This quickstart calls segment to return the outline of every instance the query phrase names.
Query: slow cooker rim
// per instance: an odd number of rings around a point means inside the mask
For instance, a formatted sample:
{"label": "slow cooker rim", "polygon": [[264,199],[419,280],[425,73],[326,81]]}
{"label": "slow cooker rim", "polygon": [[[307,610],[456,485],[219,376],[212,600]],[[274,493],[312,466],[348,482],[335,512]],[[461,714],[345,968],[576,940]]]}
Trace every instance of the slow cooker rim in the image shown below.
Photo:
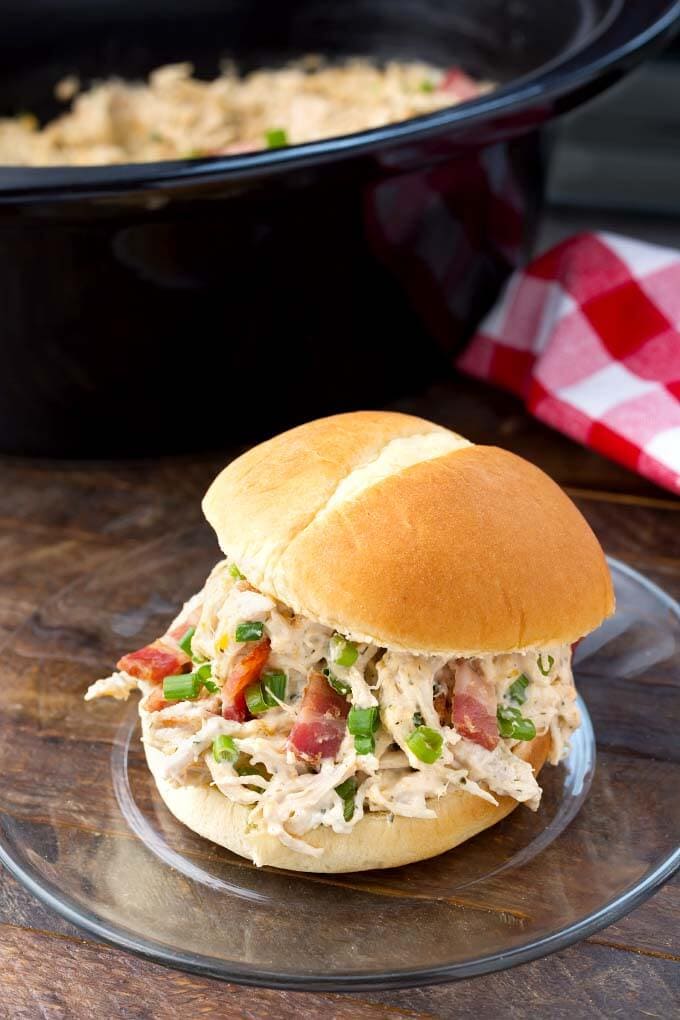
{"label": "slow cooker rim", "polygon": [[378,149],[413,142],[441,133],[472,128],[496,116],[503,117],[537,108],[537,118],[546,119],[549,104],[600,78],[671,30],[680,19],[680,0],[671,0],[663,13],[612,49],[607,49],[606,40],[620,24],[629,9],[624,0],[619,0],[593,33],[570,46],[559,56],[496,90],[469,101],[421,116],[361,132],[287,147],[239,155],[130,164],[116,164],[101,166],[0,167],[0,204],[32,199],[75,200],[90,196],[108,196],[134,191],[164,192],[214,182],[256,177],[369,153]]}

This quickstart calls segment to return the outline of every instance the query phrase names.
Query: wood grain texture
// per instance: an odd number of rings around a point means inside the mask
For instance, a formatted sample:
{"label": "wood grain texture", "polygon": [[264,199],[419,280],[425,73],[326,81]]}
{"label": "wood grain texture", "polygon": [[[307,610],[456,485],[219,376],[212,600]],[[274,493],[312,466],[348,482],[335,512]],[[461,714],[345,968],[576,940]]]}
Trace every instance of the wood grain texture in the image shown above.
{"label": "wood grain texture", "polygon": [[[677,1015],[680,987],[677,963],[638,956],[587,943],[583,943],[553,956],[487,977],[460,982],[453,986],[442,986],[412,990],[407,993],[385,993],[378,998],[385,1006],[407,1001],[412,1009],[437,1017],[474,1017],[483,1020],[545,1020],[572,1020],[577,1017],[592,1020],[612,1020],[630,1018],[669,1020]],[[379,997],[370,996],[372,1002]]]}
{"label": "wood grain texture", "polygon": [[[345,995],[288,993],[247,989],[165,969],[86,938],[35,900],[8,873],[0,872],[0,1016],[3,1020],[87,1018],[243,1017],[247,1018],[338,1017],[532,1017],[668,1017],[677,1015],[680,998],[680,882],[671,882],[635,912],[580,945],[517,969],[451,985],[397,992]],[[33,615],[32,627],[22,639],[28,652],[40,641],[40,606],[86,571],[95,574],[123,550],[131,552],[199,519],[198,500],[217,469],[238,449],[226,453],[119,464],[75,464],[3,459],[0,467],[0,643]],[[641,479],[583,449],[528,418],[514,399],[472,383],[451,381],[401,403],[399,409],[433,418],[466,434],[475,441],[497,443],[531,459],[568,488],[609,552],[637,567],[676,597],[680,596],[680,502]],[[48,702],[41,706],[47,737],[54,726],[53,782],[66,782],[58,736],[69,723],[51,716]],[[70,824],[79,816],[84,830],[96,823],[96,774],[91,802],[68,809]],[[22,797],[34,796],[30,775],[30,746],[16,768],[26,777]],[[625,776],[614,747],[605,751],[613,774]],[[109,724],[103,712],[93,740],[110,740]],[[625,734],[627,743],[634,739],[636,707],[632,704]],[[12,682],[11,664],[0,662],[0,676],[5,687]],[[434,897],[437,865],[423,871],[423,883],[430,877]]]}
{"label": "wood grain texture", "polygon": [[567,1020],[577,1017],[610,1020],[614,1017],[657,1017],[665,1020],[677,1014],[678,968],[674,962],[624,953],[598,945],[583,944],[546,959],[488,977],[407,991],[345,995],[289,992],[244,988],[161,968],[84,939],[2,925],[0,929],[0,963],[3,975],[3,1001],[0,1005],[0,1020],[86,1020],[90,1017],[114,1017],[126,1020],[169,1020],[176,1017],[236,1017],[251,1020],[284,1020],[301,1014],[306,1020],[348,1020],[359,1017],[373,1019],[466,1017],[495,1018],[501,1015],[512,1020],[534,1020],[538,1017]]}
{"label": "wood grain texture", "polygon": [[[259,1018],[278,1020],[301,1014],[308,1020],[350,1020],[360,1014],[368,1019],[429,1016],[429,1012],[335,995],[311,995],[244,988],[165,969],[153,964],[141,964],[134,958],[72,936],[59,936],[7,926],[0,926],[0,964],[3,974],[3,1002],[0,1006],[1,1020],[33,1020],[40,1015],[47,1020],[68,1020],[72,1018],[111,1017],[140,1020],[182,1017],[238,1017],[248,1020]],[[39,990],[49,986],[48,994]]]}

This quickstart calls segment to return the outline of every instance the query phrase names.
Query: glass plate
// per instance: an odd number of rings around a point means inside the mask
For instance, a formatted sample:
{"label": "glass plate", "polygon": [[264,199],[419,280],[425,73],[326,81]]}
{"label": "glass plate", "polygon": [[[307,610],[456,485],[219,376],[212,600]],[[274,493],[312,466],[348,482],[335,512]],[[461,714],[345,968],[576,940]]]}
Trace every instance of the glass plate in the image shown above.
{"label": "glass plate", "polygon": [[40,900],[96,936],[159,962],[242,983],[301,989],[389,988],[449,980],[508,967],[563,947],[611,923],[638,904],[673,873],[679,862],[678,766],[680,607],[657,587],[623,564],[611,562],[619,602],[616,616],[578,647],[575,665],[585,721],[565,762],[542,770],[543,802],[538,814],[521,807],[501,823],[446,855],[400,869],[351,875],[313,876],[260,869],[189,832],[163,806],[143,759],[134,703],[81,701],[89,681],[107,673],[121,653],[158,636],[182,599],[200,587],[218,553],[207,527],[196,527],[136,551],[62,591],[9,640],[2,659],[6,697],[0,727],[0,859]]}

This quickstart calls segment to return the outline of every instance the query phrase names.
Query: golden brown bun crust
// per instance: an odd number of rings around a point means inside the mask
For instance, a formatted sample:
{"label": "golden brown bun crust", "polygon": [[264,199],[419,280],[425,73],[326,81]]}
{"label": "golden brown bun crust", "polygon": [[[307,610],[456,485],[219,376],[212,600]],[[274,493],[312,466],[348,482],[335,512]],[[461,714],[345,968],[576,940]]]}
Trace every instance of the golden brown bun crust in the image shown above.
{"label": "golden brown bun crust", "polygon": [[223,548],[257,587],[304,614],[358,639],[371,639],[382,647],[432,653],[487,654],[575,640],[597,627],[615,608],[611,580],[600,545],[577,508],[554,482],[535,466],[501,448],[467,445],[399,469],[327,510],[326,505],[346,476],[377,459],[390,441],[445,434],[456,440],[456,435],[415,417],[377,412],[358,412],[309,423],[257,446],[228,466],[215,481],[204,499],[204,510]]}
{"label": "golden brown bun crust", "polygon": [[[429,858],[451,849],[506,817],[519,804],[511,797],[501,797],[497,807],[463,791],[455,790],[442,797],[435,806],[437,819],[415,819],[397,816],[389,824],[385,812],[367,812],[348,835],[337,834],[328,828],[317,828],[302,837],[313,846],[324,848],[320,858],[301,854],[284,847],[274,836],[258,835],[254,842],[245,835],[250,810],[246,806],[234,803],[213,787],[202,785],[171,786],[163,777],[161,771],[164,754],[145,743],[146,758],[160,794],[171,813],[193,831],[241,856],[252,859],[254,844],[257,848],[259,863],[283,869],[321,873],[351,872],[400,866]],[[531,763],[536,775],[546,761],[550,747],[550,736],[546,734],[516,748],[518,756]]]}

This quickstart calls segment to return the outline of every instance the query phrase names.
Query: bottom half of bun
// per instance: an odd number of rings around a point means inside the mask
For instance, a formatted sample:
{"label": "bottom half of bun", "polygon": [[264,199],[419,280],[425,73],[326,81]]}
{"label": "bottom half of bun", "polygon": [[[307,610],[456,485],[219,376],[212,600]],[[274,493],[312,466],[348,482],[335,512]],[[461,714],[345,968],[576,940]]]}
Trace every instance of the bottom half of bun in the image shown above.
{"label": "bottom half of bun", "polygon": [[[146,759],[160,794],[166,806],[177,819],[197,834],[241,856],[261,864],[289,870],[320,873],[342,873],[395,867],[427,859],[451,849],[505,818],[519,804],[512,797],[500,797],[497,806],[458,789],[450,791],[436,802],[437,818],[420,819],[389,815],[383,812],[367,812],[348,834],[337,834],[327,827],[318,827],[302,837],[312,846],[324,849],[320,856],[305,855],[289,849],[273,836],[248,830],[250,808],[230,800],[211,785],[190,783],[176,787],[164,778],[162,768],[166,755],[145,742]],[[519,757],[530,763],[537,775],[549,755],[551,737],[547,734],[514,748]],[[143,731],[147,730],[145,714],[142,710]]]}

